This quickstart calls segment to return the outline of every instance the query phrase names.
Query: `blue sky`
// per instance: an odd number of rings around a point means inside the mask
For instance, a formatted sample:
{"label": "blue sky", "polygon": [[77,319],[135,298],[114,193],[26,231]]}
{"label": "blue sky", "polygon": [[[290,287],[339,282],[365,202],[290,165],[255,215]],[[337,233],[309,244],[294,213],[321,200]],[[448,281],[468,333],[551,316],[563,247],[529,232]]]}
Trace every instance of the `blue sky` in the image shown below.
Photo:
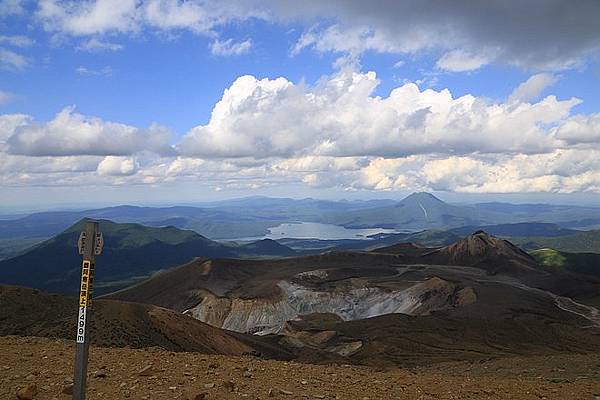
{"label": "blue sky", "polygon": [[71,203],[63,198],[83,188],[102,194],[102,202],[171,202],[262,194],[340,198],[397,197],[415,190],[435,191],[454,199],[498,198],[502,199],[595,202],[600,188],[600,73],[599,54],[600,32],[593,14],[600,11],[597,1],[582,2],[576,7],[557,0],[545,2],[541,13],[537,1],[507,6],[502,2],[482,3],[476,11],[464,1],[449,9],[437,2],[424,2],[422,11],[404,1],[376,1],[368,8],[360,1],[291,2],[139,0],[117,1],[0,0],[0,192],[8,209],[24,202],[36,207],[40,193],[49,193],[43,200],[52,205]]}

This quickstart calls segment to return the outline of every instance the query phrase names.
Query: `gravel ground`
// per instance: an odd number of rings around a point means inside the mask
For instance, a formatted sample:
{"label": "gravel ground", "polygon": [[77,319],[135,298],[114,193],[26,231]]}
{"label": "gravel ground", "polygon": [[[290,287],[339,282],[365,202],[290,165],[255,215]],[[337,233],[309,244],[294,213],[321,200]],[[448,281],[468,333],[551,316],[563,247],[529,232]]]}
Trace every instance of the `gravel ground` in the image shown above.
{"label": "gravel ground", "polygon": [[[375,370],[367,367],[316,365],[264,360],[250,357],[211,356],[194,353],[174,353],[157,348],[139,349],[93,347],[90,351],[90,362],[88,382],[88,399],[188,399],[192,400],[213,399],[346,399],[350,400],[381,399],[577,399],[600,400],[600,355],[596,354],[501,359],[482,362],[455,362],[414,369]],[[33,399],[48,399],[65,400],[71,397],[61,392],[69,390],[74,354],[74,343],[59,339],[8,336],[0,338],[0,399],[16,399],[18,390],[29,387],[31,393],[37,391]]]}

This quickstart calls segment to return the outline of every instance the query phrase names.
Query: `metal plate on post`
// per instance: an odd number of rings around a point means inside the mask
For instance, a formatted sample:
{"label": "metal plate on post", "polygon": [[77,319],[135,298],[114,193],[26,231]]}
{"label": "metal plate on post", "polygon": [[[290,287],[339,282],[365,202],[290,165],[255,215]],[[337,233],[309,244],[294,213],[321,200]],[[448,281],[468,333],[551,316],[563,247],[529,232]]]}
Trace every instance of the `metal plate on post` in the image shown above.
{"label": "metal plate on post", "polygon": [[83,255],[85,244],[86,238],[86,234],[85,232],[81,232],[78,241],[78,250],[80,255]]}
{"label": "metal plate on post", "polygon": [[85,343],[86,335],[86,314],[87,308],[85,307],[81,307],[80,305],[77,323],[77,336],[76,343]]}
{"label": "metal plate on post", "polygon": [[100,255],[102,251],[104,244],[103,236],[101,232],[97,232],[96,235],[95,239],[95,243],[94,254],[96,255]]}

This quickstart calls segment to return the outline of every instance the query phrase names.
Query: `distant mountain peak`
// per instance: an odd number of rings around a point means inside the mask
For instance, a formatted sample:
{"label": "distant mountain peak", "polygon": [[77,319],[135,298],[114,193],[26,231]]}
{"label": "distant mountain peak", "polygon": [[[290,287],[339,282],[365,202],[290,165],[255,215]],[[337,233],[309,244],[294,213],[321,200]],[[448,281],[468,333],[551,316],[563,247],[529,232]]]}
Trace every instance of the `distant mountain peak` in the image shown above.
{"label": "distant mountain peak", "polygon": [[430,202],[432,201],[440,203],[444,203],[444,202],[432,194],[427,192],[415,192],[404,198],[401,202],[403,203],[408,202],[419,201],[426,202]]}

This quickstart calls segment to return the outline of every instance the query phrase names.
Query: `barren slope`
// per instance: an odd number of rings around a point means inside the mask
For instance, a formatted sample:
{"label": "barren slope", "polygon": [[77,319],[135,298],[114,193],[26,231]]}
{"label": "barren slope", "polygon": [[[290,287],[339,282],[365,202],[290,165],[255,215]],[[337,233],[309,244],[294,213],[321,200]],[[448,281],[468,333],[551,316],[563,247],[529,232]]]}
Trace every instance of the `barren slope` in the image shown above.
{"label": "barren slope", "polygon": [[[222,330],[170,310],[150,305],[110,300],[96,300],[93,304],[93,311],[90,321],[90,332],[92,343],[103,346],[114,346],[145,347],[158,346],[175,351],[194,351],[209,354],[222,354],[237,355],[253,353],[266,355],[276,358],[289,358],[290,354],[261,338]],[[13,335],[70,338],[74,337],[77,308],[76,299],[52,294],[47,294],[31,289],[4,285],[0,285],[0,335]]]}
{"label": "barren slope", "polygon": [[[158,349],[115,349],[91,347],[87,397],[91,400],[124,398],[162,400],[203,398],[207,400],[224,400],[246,398],[253,400],[279,399],[376,400],[404,399],[408,400],[503,399],[536,400],[594,400],[600,393],[599,354],[567,355],[487,360],[475,363],[467,362],[445,363],[426,368],[385,370],[360,367],[300,364],[292,362],[270,361],[248,357],[208,356],[191,353],[173,353]],[[40,391],[35,400],[66,400],[71,398],[61,393],[66,381],[72,378],[73,343],[62,340],[31,338],[2,337],[0,341],[0,399],[13,399],[17,389],[35,383]],[[139,371],[151,365],[148,376],[140,376]],[[105,377],[94,376],[102,367]]]}

